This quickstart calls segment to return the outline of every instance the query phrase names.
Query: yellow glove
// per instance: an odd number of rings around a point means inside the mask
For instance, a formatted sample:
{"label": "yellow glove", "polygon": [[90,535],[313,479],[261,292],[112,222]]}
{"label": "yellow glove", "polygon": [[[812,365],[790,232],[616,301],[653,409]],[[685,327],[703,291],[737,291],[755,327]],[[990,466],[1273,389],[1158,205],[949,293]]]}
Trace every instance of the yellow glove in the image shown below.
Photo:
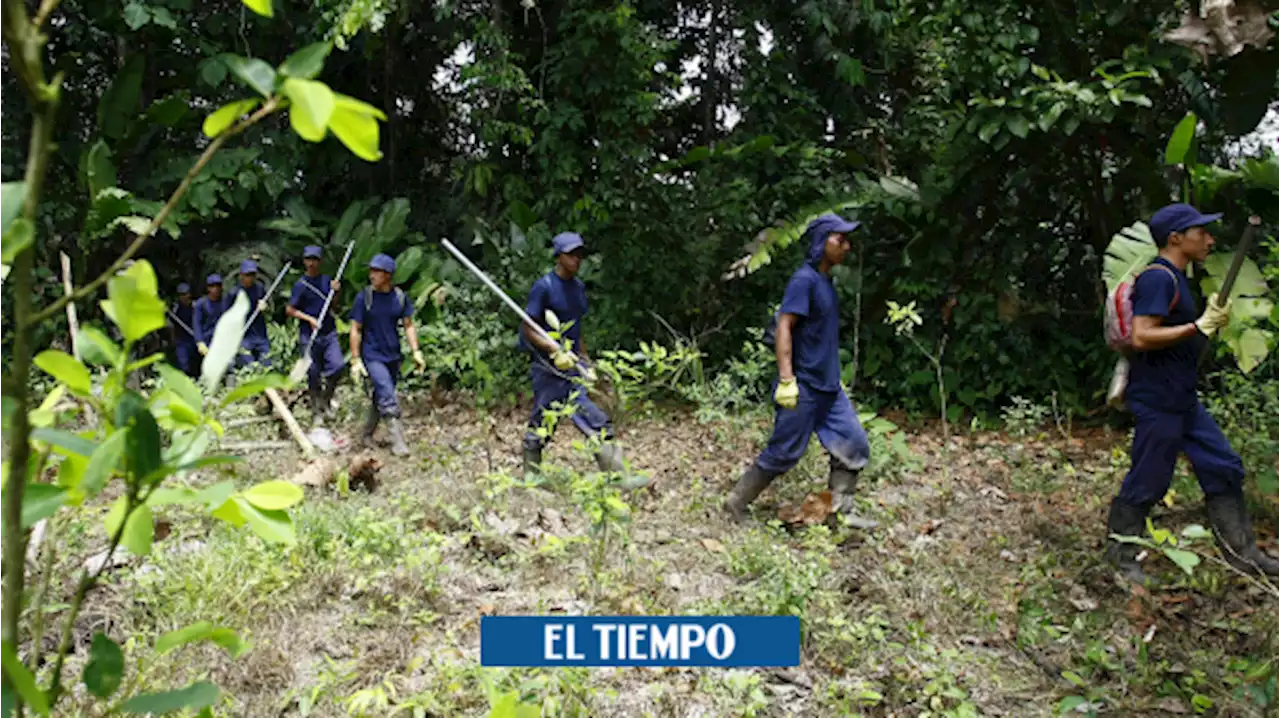
{"label": "yellow glove", "polygon": [[1212,336],[1214,332],[1227,324],[1229,320],[1231,303],[1229,299],[1224,306],[1217,306],[1218,294],[1214,293],[1208,299],[1205,310],[1201,316],[1195,323],[1198,330],[1206,336]]}
{"label": "yellow glove", "polygon": [[563,350],[559,350],[552,357],[554,365],[561,371],[567,371],[573,368],[577,361],[577,357],[571,352]]}
{"label": "yellow glove", "polygon": [[776,403],[780,406],[786,409],[794,409],[797,405],[799,393],[797,380],[793,377],[780,380],[774,396]]}
{"label": "yellow glove", "polygon": [[267,303],[265,299],[258,301],[257,306],[259,313],[267,313]]}
{"label": "yellow glove", "polygon": [[209,349],[206,343],[202,342],[198,342],[197,347],[199,354],[203,356],[207,354]]}
{"label": "yellow glove", "polygon": [[593,368],[585,366],[582,372],[582,378],[588,383],[595,383],[597,379],[597,375]]}
{"label": "yellow glove", "polygon": [[362,377],[367,377],[368,374],[363,362],[360,358],[353,358],[350,371],[353,382],[358,383]]}
{"label": "yellow glove", "polygon": [[418,371],[424,370],[426,366],[425,357],[420,349],[415,349],[413,352],[413,359],[416,365]]}

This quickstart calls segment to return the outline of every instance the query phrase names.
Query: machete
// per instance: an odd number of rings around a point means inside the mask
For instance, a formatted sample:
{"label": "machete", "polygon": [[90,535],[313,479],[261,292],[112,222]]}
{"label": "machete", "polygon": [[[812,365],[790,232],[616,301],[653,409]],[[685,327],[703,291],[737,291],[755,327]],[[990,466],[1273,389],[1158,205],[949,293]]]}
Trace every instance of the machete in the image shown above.
{"label": "machete", "polygon": [[[1241,269],[1254,240],[1254,236],[1261,223],[1261,218],[1256,215],[1249,217],[1248,223],[1240,242],[1235,250],[1232,262],[1217,292],[1219,300],[1217,306],[1222,307],[1229,298],[1235,281]],[[1212,344],[1207,342],[1199,358],[1199,364],[1203,365],[1210,353]]]}

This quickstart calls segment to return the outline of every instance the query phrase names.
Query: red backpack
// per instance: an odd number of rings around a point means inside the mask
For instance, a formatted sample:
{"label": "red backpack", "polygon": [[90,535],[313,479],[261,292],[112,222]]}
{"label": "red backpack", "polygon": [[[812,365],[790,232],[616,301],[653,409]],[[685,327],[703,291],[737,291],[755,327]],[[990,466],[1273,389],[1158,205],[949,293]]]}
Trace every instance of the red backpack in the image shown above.
{"label": "red backpack", "polygon": [[1104,332],[1108,346],[1114,351],[1128,356],[1132,351],[1133,307],[1132,299],[1133,289],[1137,279],[1142,274],[1153,269],[1163,269],[1174,282],[1175,293],[1169,308],[1170,312],[1180,299],[1180,288],[1178,280],[1173,270],[1162,264],[1154,263],[1120,283],[1107,297],[1104,319]]}

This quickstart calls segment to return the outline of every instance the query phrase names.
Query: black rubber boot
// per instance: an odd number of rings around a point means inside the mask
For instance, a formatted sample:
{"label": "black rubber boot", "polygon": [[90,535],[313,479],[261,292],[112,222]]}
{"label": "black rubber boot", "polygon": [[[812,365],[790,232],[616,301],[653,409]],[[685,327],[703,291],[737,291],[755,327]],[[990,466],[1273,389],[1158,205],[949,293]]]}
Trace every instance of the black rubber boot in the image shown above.
{"label": "black rubber boot", "polygon": [[333,399],[336,393],[336,389],[342,378],[342,372],[337,372],[332,375],[324,379],[324,384],[321,397],[322,403],[322,413],[325,418],[331,420],[334,418],[335,412],[333,405]]}
{"label": "black rubber boot", "polygon": [[388,417],[388,428],[392,444],[391,449],[391,453],[396,456],[408,456],[410,452],[404,437],[402,424],[399,417]]}
{"label": "black rubber boot", "polygon": [[1138,545],[1119,542],[1110,538],[1111,534],[1140,537],[1146,534],[1146,520],[1150,506],[1133,506],[1116,498],[1111,502],[1107,525],[1108,533],[1106,557],[1128,581],[1141,585],[1148,584],[1149,580],[1136,557],[1142,548]]}
{"label": "black rubber boot", "polygon": [[1208,496],[1206,503],[1210,524],[1227,561],[1236,568],[1251,574],[1260,572],[1270,577],[1276,577],[1280,568],[1276,560],[1257,547],[1243,494]]}
{"label": "black rubber boot", "polygon": [[376,447],[373,437],[380,419],[380,416],[376,406],[371,404],[368,408],[366,415],[365,422],[362,428],[361,443],[365,449],[372,449]]}
{"label": "black rubber boot", "polygon": [[601,471],[617,473],[621,476],[615,485],[624,490],[633,490],[649,485],[649,479],[642,475],[631,475],[626,469],[620,446],[610,441],[605,443],[595,455],[597,464]]}
{"label": "black rubber boot", "polygon": [[724,507],[736,522],[743,523],[747,517],[747,508],[768,486],[778,474],[766,471],[753,462],[740,478],[726,499]]}
{"label": "black rubber boot", "polygon": [[526,443],[522,447],[522,464],[523,474],[527,477],[541,474],[542,452],[540,446],[534,446]]}
{"label": "black rubber boot", "polygon": [[854,513],[854,495],[859,472],[846,468],[834,455],[831,459],[831,464],[828,484],[832,494],[832,509],[835,516],[846,525],[857,529],[868,530],[878,527],[878,521],[861,517]]}

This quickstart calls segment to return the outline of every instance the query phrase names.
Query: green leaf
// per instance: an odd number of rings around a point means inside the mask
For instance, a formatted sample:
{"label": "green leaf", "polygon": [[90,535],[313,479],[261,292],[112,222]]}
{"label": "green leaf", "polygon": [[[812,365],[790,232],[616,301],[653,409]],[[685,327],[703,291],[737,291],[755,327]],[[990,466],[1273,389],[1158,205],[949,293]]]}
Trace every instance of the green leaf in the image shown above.
{"label": "green leaf", "polygon": [[133,197],[130,193],[117,187],[110,187],[100,191],[94,198],[85,219],[83,233],[88,237],[94,238],[102,236],[112,231],[116,225],[116,220],[127,215],[132,212]]}
{"label": "green leaf", "polygon": [[1192,524],[1183,528],[1180,533],[1184,538],[1191,539],[1200,539],[1212,537],[1212,533],[1201,525],[1196,524]]}
{"label": "green leaf", "polygon": [[145,400],[135,392],[126,391],[118,399],[116,414],[116,425],[119,431],[127,429],[126,453],[129,472],[136,478],[150,477],[162,465],[161,442],[159,428]]}
{"label": "green leaf", "polygon": [[21,524],[25,529],[33,526],[41,520],[53,516],[66,501],[68,497],[68,491],[64,488],[50,484],[36,483],[28,483],[23,493],[21,519]]}
{"label": "green leaf", "polygon": [[83,359],[94,365],[117,366],[123,362],[123,353],[120,347],[103,332],[95,327],[87,326],[79,330],[77,337]]}
{"label": "green leaf", "polygon": [[225,396],[221,403],[222,408],[238,401],[261,394],[267,389],[285,388],[290,385],[288,377],[280,374],[270,373],[239,385]]}
{"label": "green leaf", "polygon": [[12,264],[16,259],[18,255],[32,245],[35,237],[34,225],[24,217],[20,217],[10,224],[9,230],[5,232],[0,240],[0,261],[6,264]]}
{"label": "green leaf", "polygon": [[242,493],[244,498],[258,508],[268,510],[284,510],[302,501],[304,497],[304,491],[298,486],[285,480],[270,480],[251,487]]}
{"label": "green leaf", "polygon": [[223,61],[233,75],[237,77],[242,83],[266,97],[270,97],[274,92],[276,80],[275,70],[267,63],[261,59],[244,57],[232,54],[223,54]]}
{"label": "green leaf", "polygon": [[7,182],[0,184],[0,234],[7,232],[13,221],[19,217],[26,198],[26,183],[21,181]]}
{"label": "green leaf", "polygon": [[232,629],[217,627],[207,621],[202,621],[163,635],[156,642],[155,649],[157,656],[162,655],[180,646],[199,641],[211,641],[227,650],[231,658],[237,658],[243,651],[245,647],[238,635]]}
{"label": "green leaf", "polygon": [[1058,704],[1058,712],[1065,713],[1075,711],[1080,706],[1087,703],[1086,698],[1079,696],[1066,696]]}
{"label": "green leaf", "polygon": [[123,13],[123,18],[127,26],[132,30],[137,30],[144,26],[150,21],[151,17],[147,7],[139,3],[130,3],[125,6]]}
{"label": "green leaf", "polygon": [[1013,135],[1019,138],[1026,138],[1029,130],[1029,125],[1027,119],[1023,116],[1019,114],[1006,116],[1005,124]]}
{"label": "green leaf", "polygon": [[225,481],[203,488],[198,495],[198,500],[207,508],[212,511],[216,510],[228,502],[235,492],[235,484],[231,481]]}
{"label": "green leaf", "polygon": [[381,159],[382,154],[379,148],[379,131],[378,119],[385,120],[385,115],[375,107],[349,97],[335,93],[335,104],[328,127],[351,152],[362,159],[372,162]]}
{"label": "green leaf", "polygon": [[1068,670],[1061,673],[1062,677],[1074,685],[1081,687],[1085,687],[1085,680],[1076,673]]}
{"label": "green leaf", "polygon": [[1103,280],[1109,293],[1113,291],[1121,282],[1132,278],[1134,274],[1151,263],[1158,253],[1158,249],[1146,224],[1142,222],[1136,222],[1112,237],[1106,251],[1103,263]]}
{"label": "green leaf", "polygon": [[1165,165],[1178,165],[1183,163],[1194,137],[1198,120],[1195,112],[1188,112],[1175,128],[1167,144],[1165,154]]}
{"label": "green leaf", "polygon": [[[136,507],[129,515],[120,539],[120,544],[137,556],[145,556],[149,554],[154,536],[154,526],[152,512],[149,506],[144,505]],[[116,501],[106,516],[104,524],[109,539],[119,531],[120,523],[124,518],[127,505],[127,497],[121,496]]]}
{"label": "green leaf", "polygon": [[18,694],[27,707],[41,716],[49,716],[49,707],[46,695],[38,686],[34,677],[18,657],[14,648],[10,642],[5,641],[0,646],[0,665],[3,669],[3,675]]}
{"label": "green leaf", "polygon": [[225,79],[227,72],[227,67],[221,56],[214,56],[201,61],[198,66],[200,77],[205,83],[213,87],[219,86]]}
{"label": "green leaf", "polygon": [[426,257],[420,246],[411,246],[399,255],[396,259],[396,271],[393,277],[393,283],[399,285],[408,284],[418,271]]}
{"label": "green leaf", "polygon": [[203,358],[201,379],[206,393],[211,395],[216,392],[240,348],[240,338],[246,323],[250,308],[246,293],[239,291],[233,304],[220,318],[215,328],[213,337],[209,344],[208,354]]}
{"label": "green leaf", "polygon": [[34,365],[66,386],[72,393],[81,396],[87,396],[91,394],[92,388],[91,378],[88,369],[71,355],[59,350],[45,350],[33,358]]}
{"label": "green leaf", "polygon": [[89,458],[88,463],[77,487],[87,497],[92,497],[97,495],[105,485],[110,476],[119,467],[128,443],[128,432],[123,430],[116,430],[101,443]]}
{"label": "green leaf", "polygon": [[243,4],[254,12],[262,16],[270,18],[273,17],[273,13],[272,0],[243,0]]}
{"label": "green leaf", "polygon": [[217,687],[207,681],[200,681],[180,690],[139,695],[132,698],[123,705],[122,709],[127,713],[160,715],[183,709],[197,710],[211,705],[218,699],[219,691]]}
{"label": "green leaf", "polygon": [[90,650],[90,658],[84,669],[82,679],[90,693],[100,698],[106,699],[113,695],[119,687],[124,675],[124,656],[120,647],[103,633],[99,632],[94,635]]}
{"label": "green leaf", "polygon": [[136,117],[140,114],[139,103],[142,79],[145,68],[145,54],[140,51],[130,56],[100,100],[97,114],[99,126],[104,136],[110,140],[123,138]]}
{"label": "green leaf", "polygon": [[335,105],[334,93],[324,83],[290,77],[284,80],[282,90],[289,99],[291,104],[289,112],[291,125],[297,134],[307,141],[318,142],[324,139]]}
{"label": "green leaf", "polygon": [[98,445],[89,440],[66,431],[42,427],[32,431],[30,435],[31,439],[44,442],[60,449],[64,455],[69,452],[86,457],[91,457]]}
{"label": "green leaf", "polygon": [[1249,374],[1264,361],[1270,352],[1269,334],[1264,330],[1256,327],[1245,329],[1229,341],[1229,345],[1242,372]]}
{"label": "green leaf", "polygon": [[1200,563],[1200,558],[1195,552],[1169,547],[1162,547],[1163,553],[1183,570],[1188,575],[1192,575],[1194,567]]}
{"label": "green leaf", "polygon": [[224,521],[236,527],[243,526],[247,520],[244,513],[241,509],[241,501],[236,497],[228,499],[219,506],[210,511],[210,516],[217,519]]}
{"label": "green leaf", "polygon": [[147,260],[140,260],[108,282],[108,300],[101,302],[104,311],[120,329],[126,341],[135,341],[165,326],[165,304],[159,297],[155,272]]}
{"label": "green leaf", "polygon": [[151,15],[152,22],[156,25],[170,29],[176,29],[176,21],[168,9],[161,6],[154,6],[149,8]]}
{"label": "green leaf", "polygon": [[117,186],[116,170],[111,158],[112,154],[110,147],[103,140],[99,140],[85,153],[82,171],[82,180],[88,190],[90,199],[96,198],[103,190]]}
{"label": "green leaf", "polygon": [[998,119],[986,123],[980,128],[978,134],[979,138],[982,142],[987,143],[997,134],[1001,126],[1002,122]]}
{"label": "green leaf", "polygon": [[328,42],[318,42],[307,46],[295,52],[279,66],[278,73],[287,77],[309,80],[318,76],[322,70],[325,61],[332,48],[332,44]]}
{"label": "green leaf", "polygon": [[235,101],[227,104],[210,114],[203,123],[202,130],[205,135],[212,138],[220,134],[243,116],[253,110],[262,100],[255,98]]}
{"label": "green leaf", "polygon": [[167,364],[159,364],[157,368],[164,386],[170,390],[192,409],[198,412],[203,408],[203,398],[199,388],[193,380],[184,373]]}
{"label": "green leaf", "polygon": [[291,546],[296,543],[295,533],[291,519],[287,513],[281,510],[266,510],[257,508],[241,497],[233,497],[232,501],[243,518],[249,525],[253,532],[265,541]]}

